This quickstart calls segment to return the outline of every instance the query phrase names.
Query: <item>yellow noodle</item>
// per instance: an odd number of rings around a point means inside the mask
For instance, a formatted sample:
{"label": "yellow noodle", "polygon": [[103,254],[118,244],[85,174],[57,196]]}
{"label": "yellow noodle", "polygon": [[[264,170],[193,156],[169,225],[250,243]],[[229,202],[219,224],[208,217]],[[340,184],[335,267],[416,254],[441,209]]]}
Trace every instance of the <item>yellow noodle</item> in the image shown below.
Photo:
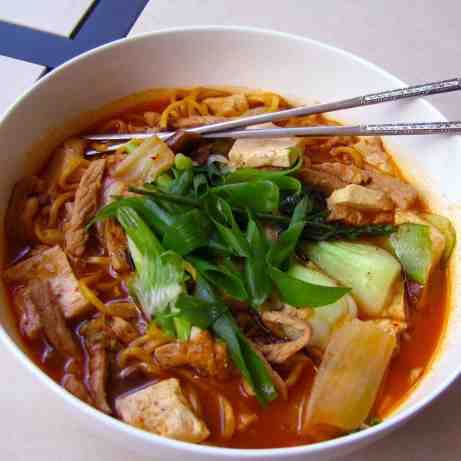
{"label": "yellow noodle", "polygon": [[128,347],[119,353],[118,359],[118,363],[120,368],[124,368],[129,360],[134,358],[141,362],[149,363],[153,360],[151,356],[143,349],[139,347]]}
{"label": "yellow noodle", "polygon": [[345,146],[341,146],[337,147],[334,147],[330,152],[331,155],[336,156],[341,154],[345,154],[349,156],[357,167],[362,168],[363,164],[363,159],[361,154],[358,150],[353,147]]}
{"label": "yellow noodle", "polygon": [[286,382],[287,387],[291,387],[295,385],[298,381],[302,374],[308,362],[307,360],[305,361],[298,361],[294,366],[290,372],[285,382]]}
{"label": "yellow noodle", "polygon": [[34,229],[34,219],[39,209],[39,202],[37,197],[30,197],[27,201],[23,212],[21,216],[26,228],[31,230]]}
{"label": "yellow noodle", "polygon": [[75,193],[73,192],[60,193],[53,202],[50,209],[49,216],[48,225],[52,228],[56,226],[60,210],[63,204],[74,198]]}
{"label": "yellow noodle", "polygon": [[112,290],[117,287],[119,286],[120,281],[116,279],[112,280],[114,281],[102,282],[97,284],[97,289],[100,291],[107,291]]}
{"label": "yellow noodle", "polygon": [[270,104],[268,108],[269,111],[272,112],[277,111],[279,107],[280,101],[280,97],[277,95],[272,95]]}
{"label": "yellow noodle", "polygon": [[234,411],[232,406],[226,397],[220,394],[218,397],[218,402],[220,415],[221,429],[221,436],[225,439],[230,439],[234,435],[236,427],[236,420]]}
{"label": "yellow noodle", "polygon": [[86,285],[90,285],[100,280],[104,274],[104,273],[100,271],[101,272],[92,273],[87,275],[81,279],[82,280],[80,281]]}
{"label": "yellow noodle", "polygon": [[106,309],[105,305],[87,285],[84,280],[85,279],[80,279],[79,282],[79,287],[83,295],[88,302],[98,309],[101,313],[106,314]]}
{"label": "yellow noodle", "polygon": [[160,128],[164,129],[168,127],[168,124],[169,118],[173,111],[178,110],[178,111],[182,108],[184,104],[183,100],[173,102],[162,112],[159,124]]}
{"label": "yellow noodle", "polygon": [[111,262],[111,261],[110,257],[104,256],[91,256],[93,257],[88,257],[86,261],[89,264],[100,265],[105,266],[109,266]]}
{"label": "yellow noodle", "polygon": [[138,310],[136,305],[132,303],[126,302],[114,302],[109,304],[105,304],[105,308],[108,315],[121,317],[127,319],[133,318],[138,316]]}
{"label": "yellow noodle", "polygon": [[69,183],[67,182],[71,175],[76,172],[78,168],[83,167],[87,167],[89,164],[89,160],[77,158],[73,158],[67,162],[60,177],[59,176],[58,183],[59,187],[63,190],[69,190],[74,189],[78,187],[78,182]]}
{"label": "yellow noodle", "polygon": [[40,220],[37,219],[34,224],[34,232],[37,239],[42,243],[48,245],[54,245],[58,244],[63,241],[63,234],[60,230],[56,229],[42,229],[40,224]]}

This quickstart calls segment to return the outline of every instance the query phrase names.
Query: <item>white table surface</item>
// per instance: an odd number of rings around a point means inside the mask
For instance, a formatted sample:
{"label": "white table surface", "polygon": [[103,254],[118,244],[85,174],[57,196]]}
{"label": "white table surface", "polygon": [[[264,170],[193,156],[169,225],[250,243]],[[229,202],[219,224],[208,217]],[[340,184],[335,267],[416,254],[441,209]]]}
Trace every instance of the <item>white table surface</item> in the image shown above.
{"label": "white table surface", "polygon": [[[407,0],[370,1],[362,0],[325,0],[321,2],[294,0],[277,1],[269,0],[151,0],[132,30],[135,34],[166,27],[200,24],[234,24],[266,27],[308,36],[349,50],[381,65],[407,82],[420,82],[451,77],[460,73],[461,53],[461,30],[459,23],[461,4],[459,0],[432,1],[428,0],[411,1]],[[91,434],[81,425],[71,419],[48,389],[32,380],[30,373],[24,369],[0,346],[1,377],[0,382],[0,460],[11,461],[78,461],[82,460],[91,461],[153,461],[155,456],[141,457],[128,450],[111,446],[95,433]],[[461,410],[461,379],[440,398],[408,424],[369,448],[343,459],[347,461],[417,461],[452,461],[461,459]],[[40,75],[42,67],[0,57],[0,113]],[[65,35],[70,33],[69,27],[56,26],[63,13],[57,8],[50,8],[45,15],[32,15],[33,26]],[[461,94],[433,97],[434,104],[449,118],[461,120]],[[76,23],[83,14],[90,1],[65,2],[79,6],[65,22]],[[1,1],[0,18],[20,22],[26,15],[22,12],[14,17],[14,8],[5,8]],[[41,4],[42,9],[53,2],[66,3],[59,0],[16,0],[16,4]]]}

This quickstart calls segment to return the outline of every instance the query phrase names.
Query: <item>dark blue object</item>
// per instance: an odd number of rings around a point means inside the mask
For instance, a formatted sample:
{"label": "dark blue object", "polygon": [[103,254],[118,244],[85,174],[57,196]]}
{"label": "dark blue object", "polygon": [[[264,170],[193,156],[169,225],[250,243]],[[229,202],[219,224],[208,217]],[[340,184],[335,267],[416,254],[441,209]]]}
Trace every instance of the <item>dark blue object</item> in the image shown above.
{"label": "dark blue object", "polygon": [[66,61],[83,52],[101,45],[126,36],[149,0],[96,0],[88,12],[82,20],[70,38],[63,37],[58,35],[0,21],[0,54],[25,61],[45,66],[49,69],[56,67]]}

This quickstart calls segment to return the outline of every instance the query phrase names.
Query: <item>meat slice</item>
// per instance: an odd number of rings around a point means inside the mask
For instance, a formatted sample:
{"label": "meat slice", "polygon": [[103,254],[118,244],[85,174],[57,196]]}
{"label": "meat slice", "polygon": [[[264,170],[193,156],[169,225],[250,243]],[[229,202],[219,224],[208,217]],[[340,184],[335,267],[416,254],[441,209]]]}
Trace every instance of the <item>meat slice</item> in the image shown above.
{"label": "meat slice", "polygon": [[194,115],[196,116],[185,117],[187,118],[181,118],[177,120],[172,120],[171,124],[173,128],[181,129],[185,129],[194,127],[216,123],[226,121],[230,119],[222,116],[212,116],[208,115],[202,116]]}
{"label": "meat slice", "polygon": [[95,213],[97,209],[101,187],[105,166],[105,159],[100,159],[90,163],[88,168],[82,177],[78,186],[72,211],[71,218],[66,230],[65,237],[65,244],[67,252],[74,257],[78,257],[82,255],[85,249],[85,245],[88,238],[88,234],[85,227],[89,220]]}
{"label": "meat slice", "polygon": [[107,402],[106,386],[109,372],[109,359],[106,348],[107,340],[107,334],[104,320],[101,316],[86,323],[81,327],[80,332],[84,339],[85,346],[87,351],[87,358],[85,374],[86,376],[86,382],[90,391],[91,396],[97,408],[106,413],[110,414],[111,410]]}
{"label": "meat slice", "polygon": [[312,168],[317,171],[321,171],[330,174],[334,176],[347,185],[348,184],[358,184],[365,185],[370,182],[370,178],[368,172],[357,167],[353,165],[349,165],[338,162],[324,162],[326,163],[312,164]]}
{"label": "meat slice", "polygon": [[37,176],[26,176],[18,181],[15,185],[11,194],[5,216],[4,223],[5,233],[8,239],[8,252],[12,258],[15,258],[27,249],[32,242],[36,241],[34,230],[30,219],[38,210],[38,201],[35,196],[43,190],[44,186],[43,182]]}
{"label": "meat slice", "polygon": [[299,174],[302,179],[316,188],[326,193],[331,193],[336,190],[343,188],[349,184],[355,184],[367,186],[370,189],[385,192],[398,208],[407,209],[413,204],[417,197],[417,192],[412,186],[404,182],[397,177],[382,173],[366,165],[364,170],[352,165],[348,165],[337,162],[324,162],[326,163],[312,164],[310,167],[301,169]]}
{"label": "meat slice", "polygon": [[68,373],[64,375],[61,381],[61,385],[67,390],[75,396],[81,400],[89,404],[92,404],[92,400],[84,384],[74,373]]}
{"label": "meat slice", "polygon": [[57,245],[50,248],[46,247],[43,251],[37,253],[25,260],[11,267],[4,272],[4,277],[7,282],[15,282],[26,286],[30,280],[37,280],[48,281],[55,300],[66,318],[71,318],[76,317],[88,311],[90,307],[89,304],[80,291],[78,283],[67,258],[62,249]]}
{"label": "meat slice", "polygon": [[119,317],[113,317],[108,321],[110,330],[117,339],[124,344],[128,344],[135,339],[141,335],[138,331],[131,323],[124,319]]}
{"label": "meat slice", "polygon": [[88,353],[89,357],[88,362],[88,376],[89,374],[88,382],[91,394],[97,408],[106,413],[111,413],[111,410],[107,402],[106,388],[109,366],[109,361],[106,349],[101,343],[91,345],[88,349]]}
{"label": "meat slice", "polygon": [[266,344],[258,344],[257,347],[265,356],[270,363],[283,363],[307,345],[311,337],[311,328],[307,322],[299,318],[290,315],[283,311],[266,311],[261,316],[264,323],[270,328],[281,325],[284,330],[285,335],[289,336],[290,340],[282,343]]}
{"label": "meat slice", "polygon": [[205,331],[201,331],[194,335],[190,341],[183,342],[179,341],[168,343],[159,347],[155,351],[155,357],[162,368],[172,368],[182,366],[190,366],[196,368],[205,375],[222,377],[229,372],[230,367],[227,352],[225,346],[213,340],[209,332]]}
{"label": "meat slice", "polygon": [[410,185],[393,176],[377,172],[371,169],[367,170],[370,178],[370,182],[368,186],[370,188],[383,191],[388,195],[398,208],[405,210],[412,206],[418,197],[417,191]]}
{"label": "meat slice", "polygon": [[43,327],[46,336],[50,343],[59,353],[65,357],[79,357],[79,351],[70,331],[67,326],[61,310],[55,299],[49,282],[37,280],[33,280],[29,282],[30,296],[40,317],[40,321]]}
{"label": "meat slice", "polygon": [[30,290],[24,287],[18,290],[17,290],[14,296],[14,304],[20,309],[20,329],[28,338],[33,339],[37,338],[42,328],[40,317],[35,305],[31,298]]}
{"label": "meat slice", "polygon": [[103,223],[103,241],[111,261],[111,265],[114,270],[118,272],[128,271],[130,269],[127,257],[127,241],[126,236],[121,226],[113,219],[108,219]]}
{"label": "meat slice", "polygon": [[310,185],[317,190],[327,194],[331,194],[335,190],[343,188],[347,186],[346,182],[342,180],[332,173],[315,169],[311,167],[303,167],[299,172],[299,177],[306,183]]}
{"label": "meat slice", "polygon": [[162,436],[187,442],[200,443],[208,437],[210,433],[204,422],[194,414],[189,405],[187,400],[182,391],[178,379],[171,378],[151,385],[139,391],[117,398],[115,406],[124,421],[134,426]]}

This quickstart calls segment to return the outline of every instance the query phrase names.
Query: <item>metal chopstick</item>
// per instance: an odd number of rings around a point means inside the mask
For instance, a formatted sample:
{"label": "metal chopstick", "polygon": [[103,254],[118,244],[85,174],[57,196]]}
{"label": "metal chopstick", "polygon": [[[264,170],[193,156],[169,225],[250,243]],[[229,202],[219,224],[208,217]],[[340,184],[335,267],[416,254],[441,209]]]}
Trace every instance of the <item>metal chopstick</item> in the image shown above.
{"label": "metal chopstick", "polygon": [[[448,122],[407,122],[342,126],[316,126],[304,127],[272,128],[233,130],[221,132],[206,133],[201,136],[208,139],[222,138],[241,139],[245,138],[250,139],[255,139],[289,137],[295,136],[310,137],[349,136],[366,136],[409,135],[452,134],[461,133],[461,121],[452,121]],[[156,134],[160,139],[165,140],[172,136],[174,132],[161,132],[157,133],[143,133],[143,138],[149,137]],[[114,150],[126,144],[126,142],[111,145],[108,150]],[[89,156],[102,153],[95,150],[90,150],[85,154]]]}
{"label": "metal chopstick", "polygon": [[[275,112],[266,113],[247,117],[243,117],[227,121],[191,128],[186,130],[193,133],[202,134],[229,130],[267,122],[276,121],[293,117],[311,115],[321,113],[325,113],[339,110],[365,106],[414,97],[422,97],[435,94],[461,90],[461,77],[451,79],[380,92],[329,103],[318,104],[313,106],[302,106]],[[151,136],[153,134],[143,133],[122,133],[120,134],[92,134],[83,137],[90,140],[114,140],[131,139],[135,138],[140,139]]]}
{"label": "metal chopstick", "polygon": [[342,126],[322,126],[300,127],[278,128],[235,130],[215,133],[207,133],[202,136],[206,138],[229,138],[236,139],[249,138],[253,139],[264,138],[273,138],[294,136],[311,137],[344,136],[409,135],[452,134],[461,133],[461,121],[452,121],[448,122],[407,122]]}

